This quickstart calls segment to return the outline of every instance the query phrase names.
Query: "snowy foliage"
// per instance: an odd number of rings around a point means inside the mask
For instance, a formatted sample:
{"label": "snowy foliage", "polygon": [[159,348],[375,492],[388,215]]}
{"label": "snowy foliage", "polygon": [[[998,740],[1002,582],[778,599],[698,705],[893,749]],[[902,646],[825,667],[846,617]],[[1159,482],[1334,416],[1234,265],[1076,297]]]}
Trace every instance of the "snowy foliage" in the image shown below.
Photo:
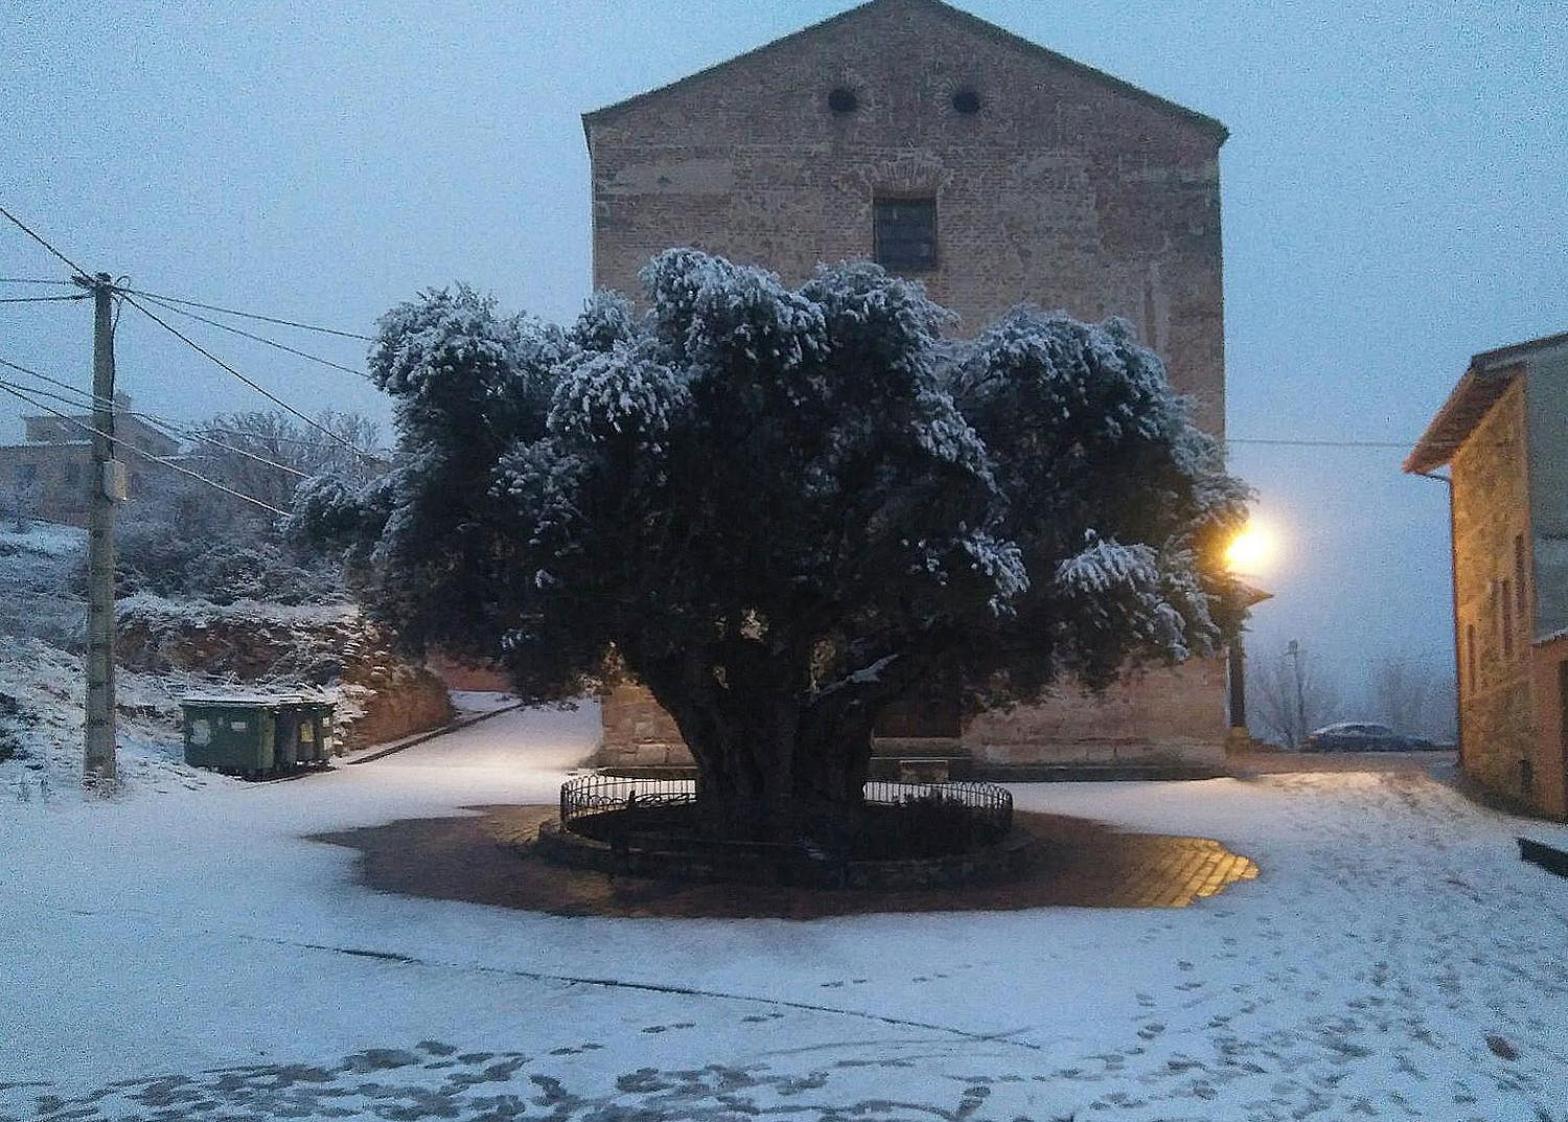
{"label": "snowy foliage", "polygon": [[301,491],[295,530],[351,540],[365,599],[410,642],[503,661],[528,698],[560,697],[627,668],[670,709],[715,790],[830,800],[857,789],[877,711],[913,689],[959,691],[977,704],[1028,698],[1067,671],[1096,686],[1137,659],[1179,659],[1222,642],[1239,617],[1216,558],[1247,496],[1169,385],[1162,365],[1119,320],[1096,326],[1020,308],[970,343],[942,339],[951,317],[914,284],[866,263],[825,267],[797,290],[767,272],[684,248],[657,255],[644,271],[646,314],[615,294],[597,294],[567,329],[499,313],[493,302],[466,289],[428,293],[387,313],[369,358],[374,377],[397,400],[399,462],[387,477],[359,490],[322,480]]}
{"label": "snowy foliage", "polygon": [[[178,480],[135,504],[134,517],[123,519],[117,532],[117,589],[121,595],[141,592],[227,603],[243,599],[259,599],[292,604],[346,600],[347,594],[337,565],[324,558],[310,556],[282,537],[269,521],[236,512],[233,500],[205,486]],[[85,564],[82,560],[74,586],[85,589]]]}
{"label": "snowy foliage", "polygon": [[548,431],[565,439],[580,439],[594,444],[619,438],[631,439],[658,453],[661,439],[689,405],[689,397],[682,377],[660,361],[656,348],[646,342],[634,345],[616,342],[607,351],[584,353],[561,365],[547,421]]}

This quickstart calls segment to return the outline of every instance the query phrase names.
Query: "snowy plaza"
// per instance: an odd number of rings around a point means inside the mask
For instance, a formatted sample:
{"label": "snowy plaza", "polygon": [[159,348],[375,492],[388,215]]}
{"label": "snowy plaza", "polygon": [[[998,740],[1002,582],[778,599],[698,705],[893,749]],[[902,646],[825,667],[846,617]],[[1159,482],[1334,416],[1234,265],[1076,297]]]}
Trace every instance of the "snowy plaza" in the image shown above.
{"label": "snowy plaza", "polygon": [[0,4],[5,181],[0,187],[0,1122],[1568,1122],[1568,221],[1568,24],[1556,4],[1128,4],[1099,0],[620,0],[207,4]]}
{"label": "snowy plaza", "polygon": [[1184,783],[1015,785],[1019,808],[1097,819],[1127,830],[1211,836],[1259,863],[1262,876],[1185,909],[1056,908],[815,920],[636,920],[571,917],[377,893],[357,883],[354,851],[305,839],[307,834],[464,813],[468,806],[551,802],[564,775],[592,746],[598,718],[590,706],[574,712],[516,710],[373,762],[295,781],[255,785],[145,780],[111,805],[84,803],[73,793],[9,804],[0,823],[0,946],[0,1118],[920,1119],[1561,1119],[1568,1100],[1567,892],[1562,881],[1517,859],[1515,833],[1568,842],[1568,830],[1489,813],[1417,770],[1303,773]]}

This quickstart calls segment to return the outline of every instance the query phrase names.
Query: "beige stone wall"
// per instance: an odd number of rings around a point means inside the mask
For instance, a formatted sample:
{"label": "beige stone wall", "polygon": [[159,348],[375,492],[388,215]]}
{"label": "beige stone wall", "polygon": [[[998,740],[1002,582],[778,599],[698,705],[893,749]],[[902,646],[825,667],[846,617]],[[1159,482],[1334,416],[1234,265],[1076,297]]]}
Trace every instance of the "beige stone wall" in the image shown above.
{"label": "beige stone wall", "polygon": [[[873,203],[880,198],[928,196],[937,200],[938,266],[921,276],[933,298],[960,314],[955,333],[971,336],[1010,307],[1026,302],[1091,320],[1123,315],[1165,359],[1175,385],[1195,398],[1203,427],[1223,433],[1224,393],[1218,127],[922,0],[887,0],[586,120],[592,168],[594,284],[639,295],[638,272],[653,253],[686,244],[772,269],[797,284],[822,262],[868,258],[873,253]],[[977,753],[1015,762],[1124,755],[1217,753],[1226,732],[1224,667],[1216,661],[1148,675],[1096,702],[1068,695],[1045,707],[981,718],[965,733],[964,744]],[[605,703],[605,760],[655,762],[685,755],[672,723],[643,692],[627,687],[612,693]],[[860,106],[850,115],[830,112],[827,95],[838,85],[854,90]],[[951,96],[963,87],[977,91],[983,105],[976,115],[958,113]]]}
{"label": "beige stone wall", "polygon": [[1539,744],[1532,692],[1533,589],[1519,591],[1515,541],[1524,543],[1526,583],[1531,581],[1525,384],[1516,378],[1459,449],[1452,462],[1457,608],[1461,650],[1461,730],[1465,771],[1484,785],[1510,796],[1525,798],[1524,763],[1535,759]]}
{"label": "beige stone wall", "polygon": [[1531,548],[1535,586],[1533,635],[1544,637],[1568,628],[1568,343],[1530,354],[1525,382],[1530,468]]}
{"label": "beige stone wall", "polygon": [[[877,740],[879,755],[965,755],[986,764],[1093,764],[1220,763],[1224,758],[1226,665],[1223,658],[1195,659],[1178,667],[1139,670],[1099,697],[1068,686],[1058,689],[1046,703],[984,713],[968,720],[958,741]],[[676,724],[643,687],[621,684],[602,697],[603,740],[596,761],[603,766],[678,766],[692,763]]]}
{"label": "beige stone wall", "polygon": [[[639,294],[638,271],[652,255],[670,246],[691,245],[775,270],[791,284],[807,278],[819,263],[872,256],[872,202],[879,197],[935,196],[939,267],[921,276],[934,299],[960,314],[959,334],[973,334],[1011,306],[1026,302],[1091,320],[1124,315],[1167,361],[1176,385],[1197,397],[1204,426],[1219,434],[1224,424],[1218,129],[1049,58],[1003,34],[985,34],[973,21],[916,0],[877,4],[653,94],[587,117],[592,172],[594,284]],[[829,110],[826,98],[837,85],[854,90],[860,108],[842,116]],[[960,88],[973,88],[983,101],[978,114],[960,114],[950,102]]]}
{"label": "beige stone wall", "polygon": [[[90,497],[90,484],[94,477],[90,445],[82,443],[8,445],[0,448],[0,511],[7,517],[14,516],[17,502],[22,502],[29,516],[48,521],[85,527]],[[21,483],[30,477],[31,483]]]}
{"label": "beige stone wall", "polygon": [[601,696],[602,741],[594,762],[604,766],[654,766],[687,765],[692,762],[690,754],[673,719],[652,697],[644,687],[622,683]]}
{"label": "beige stone wall", "polygon": [[1555,818],[1568,819],[1568,635],[1536,645],[1531,655],[1538,744],[1533,781],[1533,799],[1536,809]]}
{"label": "beige stone wall", "polygon": [[1068,686],[1058,689],[1048,703],[982,714],[967,722],[961,743],[975,759],[996,763],[1100,763],[1219,762],[1224,756],[1226,664],[1224,658],[1195,659],[1173,668],[1148,669],[1132,673],[1117,687],[1098,697]]}

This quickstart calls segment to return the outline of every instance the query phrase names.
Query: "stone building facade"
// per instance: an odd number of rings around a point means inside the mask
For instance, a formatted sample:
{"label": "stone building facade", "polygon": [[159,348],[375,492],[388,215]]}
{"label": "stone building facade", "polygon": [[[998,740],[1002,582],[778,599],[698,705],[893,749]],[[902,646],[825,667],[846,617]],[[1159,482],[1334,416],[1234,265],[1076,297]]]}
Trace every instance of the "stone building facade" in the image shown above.
{"label": "stone building facade", "polygon": [[[19,514],[48,521],[85,527],[94,477],[89,429],[94,419],[85,413],[68,418],[51,415],[24,416],[24,443],[0,446],[0,511],[13,517]],[[146,495],[152,485],[171,474],[155,461],[178,454],[180,442],[131,413],[129,396],[117,395],[116,439],[121,442],[118,457],[125,466],[127,492],[131,502]]]}
{"label": "stone building facade", "polygon": [[1449,466],[1454,583],[1455,640],[1460,690],[1460,756],[1465,773],[1484,787],[1538,812],[1568,818],[1568,614],[1568,333],[1477,355],[1407,461],[1406,471],[1425,473]]}
{"label": "stone building facade", "polygon": [[[936,0],[876,0],[671,85],[584,115],[592,169],[594,283],[638,295],[638,272],[654,253],[685,244],[774,270],[791,285],[804,281],[821,262],[871,258],[922,281],[933,298],[958,314],[957,335],[973,335],[1011,307],[1025,302],[1090,320],[1124,316],[1165,359],[1176,386],[1192,397],[1202,427],[1222,436],[1225,398],[1218,154],[1227,134],[1222,124],[1029,42]],[[1224,662],[1215,660],[1140,674],[1101,700],[1068,689],[1048,705],[982,716],[960,727],[887,729],[889,749],[949,751],[1002,763],[1217,757],[1226,733]],[[642,691],[620,690],[605,701],[605,761],[619,763],[681,762],[686,757],[673,724]]]}

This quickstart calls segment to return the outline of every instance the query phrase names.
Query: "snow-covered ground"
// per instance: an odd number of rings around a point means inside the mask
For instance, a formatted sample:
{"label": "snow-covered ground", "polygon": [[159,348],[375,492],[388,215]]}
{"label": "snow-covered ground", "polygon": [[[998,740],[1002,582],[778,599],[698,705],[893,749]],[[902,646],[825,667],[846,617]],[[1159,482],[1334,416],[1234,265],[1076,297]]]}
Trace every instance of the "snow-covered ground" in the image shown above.
{"label": "snow-covered ground", "polygon": [[1568,830],[1499,817],[1418,774],[1322,774],[1177,784],[1040,785],[1015,788],[1021,807],[1097,817],[1138,829],[1213,836],[1262,865],[1262,877],[1185,911],[1073,910],[858,917],[803,922],[567,918],[376,893],[353,882],[353,851],[303,840],[306,833],[457,812],[469,805],[551,800],[562,774],[593,746],[597,714],[588,706],[574,713],[513,711],[378,761],[295,782],[149,793],[98,806],[73,799],[0,805],[0,1116],[63,1117],[726,1119],[761,1114],[783,1119],[1394,1119],[1562,1122],[1568,1108],[1568,884],[1517,860],[1516,832],[1568,843]]}
{"label": "snow-covered ground", "polygon": [[[84,662],[86,605],[81,593],[86,537],[83,529],[34,521],[22,532],[9,522],[0,526],[0,802],[71,798],[81,778],[85,690]],[[340,728],[364,716],[375,691],[361,682],[312,687],[301,683],[320,679],[306,671],[328,643],[302,637],[298,648],[280,644],[273,673],[260,680],[231,673],[165,669],[158,673],[134,672],[122,658],[116,677],[120,785],[127,796],[232,785],[234,780],[184,765],[179,699],[192,694],[279,692],[315,696],[334,702]],[[219,605],[196,599],[173,600],[146,593],[119,596],[117,607],[120,623],[137,616],[152,632],[185,631],[199,633],[216,624],[267,627],[276,632],[353,622],[359,610],[346,602],[289,604],[248,600]],[[485,708],[498,703],[496,694],[467,700],[460,694],[453,701],[461,717],[467,705]]]}
{"label": "snow-covered ground", "polygon": [[[35,521],[19,533],[9,521],[0,527],[0,806],[15,799],[43,799],[73,790],[80,778],[85,686],[82,653],[86,610],[77,579],[85,551],[85,530]],[[122,775],[129,788],[162,791],[178,786],[198,788],[228,781],[184,766],[178,728],[178,696],[211,683],[183,674],[143,675],[121,670],[117,676]]]}

